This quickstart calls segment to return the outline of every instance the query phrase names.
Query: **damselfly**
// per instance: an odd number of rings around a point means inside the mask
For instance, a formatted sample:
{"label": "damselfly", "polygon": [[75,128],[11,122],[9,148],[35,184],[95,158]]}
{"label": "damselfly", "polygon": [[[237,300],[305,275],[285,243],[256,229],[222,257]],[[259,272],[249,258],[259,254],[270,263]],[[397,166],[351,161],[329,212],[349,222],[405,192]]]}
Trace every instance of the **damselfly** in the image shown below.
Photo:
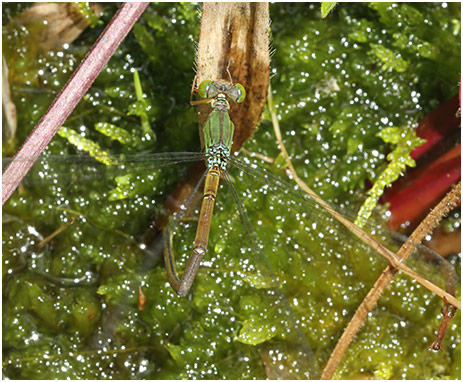
{"label": "damselfly", "polygon": [[[206,139],[206,152],[146,154],[108,157],[109,165],[105,165],[88,156],[43,157],[35,166],[29,178],[4,210],[4,249],[8,263],[7,274],[23,282],[30,278],[41,280],[44,287],[36,291],[42,301],[47,290],[60,291],[95,288],[107,304],[120,307],[125,314],[115,320],[120,323],[133,314],[141,324],[133,323],[132,327],[140,327],[141,348],[134,346],[133,351],[146,351],[153,344],[164,344],[173,358],[177,357],[187,336],[192,336],[200,348],[206,342],[216,347],[210,354],[213,360],[205,361],[201,355],[195,354],[198,367],[193,375],[201,375],[201,368],[209,362],[216,368],[223,362],[236,364],[236,358],[248,357],[242,365],[252,364],[257,359],[266,365],[267,374],[291,377],[317,377],[323,358],[313,354],[311,349],[321,349],[333,340],[358,302],[385,264],[376,253],[342,225],[316,201],[279,176],[271,165],[266,171],[254,157],[228,157],[227,145],[216,157],[207,152],[214,146]],[[211,162],[214,186],[205,195],[215,195],[221,173],[231,192],[220,191],[210,233],[211,201],[206,202],[207,210],[197,224],[193,216],[183,213],[189,207],[202,184],[198,181],[187,201],[169,226],[174,236],[172,247],[183,266],[195,245],[207,253],[202,263],[190,268],[185,294],[192,283],[193,276],[198,273],[189,298],[182,302],[174,297],[166,279],[177,289],[171,251],[167,257],[168,272],[152,264],[162,256],[137,240],[154,215],[160,212],[175,180],[188,171],[184,164],[199,161]],[[241,101],[245,90],[226,82],[207,82],[200,85],[199,96],[215,103],[209,121],[214,127],[232,124],[227,117],[227,99]],[[429,301],[431,294],[413,283],[402,280],[386,301],[397,309],[409,309],[419,301]],[[409,264],[424,277],[440,274],[441,268],[449,269],[443,259],[426,260],[418,251]],[[96,309],[87,314],[86,328],[95,319],[110,313],[90,296],[82,300],[88,308],[90,300]],[[392,245],[390,234],[375,223],[365,229],[384,243]],[[31,310],[41,315],[45,306],[31,300]],[[388,333],[386,343],[397,340],[395,334]],[[194,231],[199,224],[200,246]],[[206,135],[217,136],[216,130],[206,130]],[[166,246],[165,235],[161,235],[161,248]],[[51,238],[58,226],[65,228]],[[420,347],[424,348],[431,342],[429,337]],[[115,341],[113,333],[103,339]],[[125,343],[116,341],[116,351]],[[137,297],[141,289],[143,304]],[[352,215],[341,211],[348,218],[353,219]],[[204,224],[204,215],[210,220]]]}

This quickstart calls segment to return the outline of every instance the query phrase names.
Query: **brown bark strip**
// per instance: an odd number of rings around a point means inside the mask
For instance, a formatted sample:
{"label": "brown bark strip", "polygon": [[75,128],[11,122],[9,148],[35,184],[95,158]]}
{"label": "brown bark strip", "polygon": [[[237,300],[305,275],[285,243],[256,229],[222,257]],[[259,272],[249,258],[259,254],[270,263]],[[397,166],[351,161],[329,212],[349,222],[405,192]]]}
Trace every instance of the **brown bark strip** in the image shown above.
{"label": "brown bark strip", "polygon": [[[235,126],[235,131],[232,152],[236,152],[252,134],[259,121],[265,105],[269,80],[269,39],[268,35],[269,23],[269,14],[268,3],[228,3],[204,3],[197,57],[197,82],[198,86],[203,80],[223,80],[242,83],[247,93],[245,101],[241,104],[235,105],[231,102],[230,116]],[[200,105],[199,110],[199,121],[201,127],[207,119],[210,111],[210,105]],[[204,146],[202,134],[200,129],[201,146]]]}
{"label": "brown bark strip", "polygon": [[6,202],[56,133],[79,102],[111,57],[149,3],[124,3],[63,88],[50,107],[31,133],[12,161],[2,174],[2,205]]}
{"label": "brown bark strip", "polygon": [[[368,314],[376,304],[385,289],[392,280],[397,270],[389,265],[382,273],[376,282],[360,305],[349,323],[345,329],[330,357],[321,376],[321,379],[331,379],[336,369],[353,339],[361,326],[366,319]],[[443,217],[456,206],[461,197],[461,181],[457,186],[442,199],[442,201],[434,208],[415,230],[406,242],[402,246],[396,254],[404,261],[407,258],[427,234],[431,233]],[[444,332],[449,320],[447,310],[453,311],[453,306],[448,307],[447,301],[445,301],[444,312],[444,320],[441,328]],[[439,333],[442,339],[444,334]]]}

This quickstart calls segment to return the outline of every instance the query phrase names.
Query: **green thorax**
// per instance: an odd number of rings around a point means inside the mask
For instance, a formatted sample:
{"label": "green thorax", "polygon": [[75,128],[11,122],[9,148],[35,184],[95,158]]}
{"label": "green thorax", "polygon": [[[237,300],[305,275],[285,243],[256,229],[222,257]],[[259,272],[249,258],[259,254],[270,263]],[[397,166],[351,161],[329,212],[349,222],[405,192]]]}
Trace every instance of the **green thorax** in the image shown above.
{"label": "green thorax", "polygon": [[230,118],[228,113],[230,106],[224,94],[218,94],[212,101],[212,110],[203,128],[204,141],[205,145],[205,150],[208,166],[210,168],[219,168],[225,170],[227,166],[230,155],[234,131],[234,126]]}
{"label": "green thorax", "polygon": [[206,122],[203,127],[203,135],[205,148],[205,152],[209,168],[218,168],[226,171],[226,169],[230,155],[234,131],[234,125],[230,119],[228,112],[230,108],[228,100],[232,100],[233,102],[240,103],[244,101],[246,94],[244,87],[238,83],[234,85],[224,80],[217,81],[205,80],[199,86],[198,91],[198,95],[202,98],[211,102],[212,110]]}

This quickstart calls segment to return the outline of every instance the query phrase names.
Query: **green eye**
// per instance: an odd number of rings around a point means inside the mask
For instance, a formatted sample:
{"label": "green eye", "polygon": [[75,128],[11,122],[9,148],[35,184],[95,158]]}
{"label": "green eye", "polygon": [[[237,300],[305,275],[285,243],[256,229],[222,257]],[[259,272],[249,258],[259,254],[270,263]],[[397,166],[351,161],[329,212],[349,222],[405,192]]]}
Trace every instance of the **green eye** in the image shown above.
{"label": "green eye", "polygon": [[202,98],[208,98],[208,94],[209,88],[212,82],[211,80],[205,80],[199,85],[198,92],[199,96]]}
{"label": "green eye", "polygon": [[244,88],[241,84],[237,83],[236,82],[235,86],[239,92],[239,94],[237,98],[236,97],[236,102],[239,103],[243,102],[246,96],[246,92]]}

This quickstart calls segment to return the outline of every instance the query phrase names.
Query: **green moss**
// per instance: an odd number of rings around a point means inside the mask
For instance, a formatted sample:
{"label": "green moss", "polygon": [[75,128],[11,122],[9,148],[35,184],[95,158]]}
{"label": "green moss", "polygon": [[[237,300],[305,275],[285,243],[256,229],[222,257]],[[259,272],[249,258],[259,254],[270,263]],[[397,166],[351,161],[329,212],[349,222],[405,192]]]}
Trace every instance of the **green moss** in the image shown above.
{"label": "green moss", "polygon": [[78,2],[77,4],[78,8],[81,13],[87,20],[89,22],[91,27],[95,27],[98,26],[103,25],[103,23],[98,17],[87,2]]}
{"label": "green moss", "polygon": [[74,131],[64,126],[62,126],[58,132],[58,135],[68,140],[70,144],[74,146],[78,149],[88,153],[92,157],[101,162],[109,166],[117,164],[112,158],[108,152],[101,149],[100,145],[89,139],[84,138],[80,135]]}
{"label": "green moss", "polygon": [[321,14],[322,18],[326,18],[331,11],[335,8],[338,3],[336,2],[322,2],[321,7]]}
{"label": "green moss", "polygon": [[395,147],[387,156],[389,163],[386,169],[381,173],[373,186],[368,192],[368,197],[360,209],[355,224],[361,227],[364,226],[387,186],[391,185],[395,181],[405,172],[407,167],[415,167],[416,163],[411,157],[411,152],[426,141],[416,136],[414,131],[407,128],[388,127],[377,134],[387,143],[394,145]]}
{"label": "green moss", "polygon": [[401,58],[401,56],[396,54],[392,51],[379,44],[370,44],[371,50],[370,52],[382,61],[383,65],[382,70],[386,71],[389,70],[394,70],[398,72],[403,72],[407,70],[409,62]]}
{"label": "green moss", "polygon": [[[159,248],[140,246],[139,239],[161,210],[176,183],[189,171],[189,163],[171,164],[183,158],[170,154],[170,164],[150,153],[199,151],[197,116],[189,101],[199,20],[196,4],[151,4],[65,125],[80,138],[85,138],[107,152],[119,154],[117,163],[110,166],[90,160],[69,156],[79,152],[65,139],[57,135],[47,149],[48,160],[41,161],[4,208],[3,241],[3,293],[4,373],[7,378],[152,379],[208,378],[212,379],[317,378],[346,324],[386,263],[286,183],[265,185],[258,180],[263,173],[231,167],[230,175],[252,226],[244,225],[226,185],[220,187],[206,257],[189,295],[181,300],[168,285]],[[358,206],[366,197],[363,192],[366,179],[376,182],[387,167],[387,152],[395,147],[377,135],[393,126],[407,126],[411,131],[416,121],[457,90],[459,67],[459,9],[457,4],[385,4],[341,4],[326,20],[321,20],[319,4],[271,4],[273,44],[272,86],[285,142],[300,176],[327,200]],[[438,323],[441,301],[409,279],[399,276],[382,298],[350,348],[336,375],[340,378],[457,378],[460,368],[460,312],[453,321],[441,355],[426,351]],[[38,59],[25,36],[28,32],[10,22],[3,33],[4,54],[11,72],[10,84],[18,112],[18,143],[24,140],[98,35],[98,27],[87,31],[61,54],[49,52]],[[288,178],[266,113],[257,132],[245,148],[276,159],[272,165],[248,158],[277,179]],[[190,215],[173,228],[176,263],[182,270],[189,257],[197,223]],[[389,54],[408,63],[401,72],[384,63]],[[102,20],[107,23],[116,10],[116,5],[106,5]],[[6,26],[18,6],[3,6]],[[65,229],[45,245],[37,244],[61,227]],[[148,122],[157,139],[143,139],[144,134]],[[139,288],[147,295],[143,309],[139,309]],[[384,55],[371,54],[372,45],[380,48]],[[412,34],[419,45],[405,43]]]}

